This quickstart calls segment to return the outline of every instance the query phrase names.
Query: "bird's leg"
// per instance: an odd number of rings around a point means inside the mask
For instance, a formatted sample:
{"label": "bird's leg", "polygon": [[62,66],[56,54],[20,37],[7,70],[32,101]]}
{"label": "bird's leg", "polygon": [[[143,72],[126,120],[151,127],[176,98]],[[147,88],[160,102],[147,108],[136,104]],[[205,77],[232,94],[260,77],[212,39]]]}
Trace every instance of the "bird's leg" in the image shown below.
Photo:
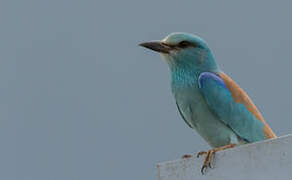
{"label": "bird's leg", "polygon": [[235,144],[230,144],[216,148],[210,150],[206,152],[204,151],[199,152],[197,155],[197,157],[201,156],[202,155],[206,154],[206,155],[203,165],[201,169],[201,173],[204,174],[204,170],[209,167],[210,169],[211,167],[211,162],[212,158],[216,152],[221,151],[226,149],[231,148],[235,146]]}

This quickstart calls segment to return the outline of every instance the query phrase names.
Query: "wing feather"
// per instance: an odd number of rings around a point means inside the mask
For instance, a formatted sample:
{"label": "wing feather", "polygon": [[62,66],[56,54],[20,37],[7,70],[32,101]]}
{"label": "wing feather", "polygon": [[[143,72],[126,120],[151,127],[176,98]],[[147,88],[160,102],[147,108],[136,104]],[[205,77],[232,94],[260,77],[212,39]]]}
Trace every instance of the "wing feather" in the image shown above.
{"label": "wing feather", "polygon": [[214,73],[208,72],[202,72],[199,77],[199,86],[202,93],[207,103],[210,108],[218,117],[222,121],[227,125],[239,136],[245,140],[249,142],[253,142],[270,138],[276,137],[275,135],[264,120],[254,104],[252,102],[245,92],[233,81],[226,74],[220,73],[219,75]]}
{"label": "wing feather", "polygon": [[218,74],[223,80],[227,88],[230,92],[233,98],[236,103],[240,103],[244,105],[256,118],[264,123],[264,132],[266,136],[268,139],[272,138],[276,138],[276,136],[275,134],[266,122],[259,111],[255,105],[249,97],[240,87],[240,86],[227,75],[224,73],[222,72]]}

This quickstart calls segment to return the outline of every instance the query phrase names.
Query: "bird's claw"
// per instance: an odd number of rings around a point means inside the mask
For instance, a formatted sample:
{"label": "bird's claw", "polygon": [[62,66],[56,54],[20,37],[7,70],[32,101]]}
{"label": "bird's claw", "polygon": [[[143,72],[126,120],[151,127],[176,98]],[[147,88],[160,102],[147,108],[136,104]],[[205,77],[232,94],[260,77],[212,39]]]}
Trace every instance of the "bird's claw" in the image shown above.
{"label": "bird's claw", "polygon": [[197,158],[198,158],[202,155],[207,154],[207,152],[206,151],[202,151],[198,153],[197,154]]}
{"label": "bird's claw", "polygon": [[207,163],[209,164],[204,164],[201,169],[201,172],[204,176],[205,171],[206,173],[207,168],[212,168],[210,169],[214,168],[211,166],[211,162]]}
{"label": "bird's claw", "polygon": [[201,173],[204,174],[207,168],[213,168],[211,164],[212,157],[214,156],[215,152],[214,150],[209,150],[208,152],[204,152],[204,151],[198,153],[197,156],[198,157],[204,154],[206,154],[206,155],[203,165],[201,169]]}
{"label": "bird's claw", "polygon": [[211,164],[213,163],[211,162],[213,158],[214,157],[216,152],[221,151],[226,149],[231,148],[235,146],[235,144],[230,144],[216,148],[210,150],[206,152],[204,151],[199,152],[197,155],[197,157],[202,156],[200,155],[205,155],[206,153],[206,155],[203,165],[201,169],[201,173],[204,174],[204,172],[205,172],[207,168],[213,168],[213,167]]}
{"label": "bird's claw", "polygon": [[202,176],[203,174],[204,176],[204,170],[207,169],[207,165],[203,165],[201,169]]}

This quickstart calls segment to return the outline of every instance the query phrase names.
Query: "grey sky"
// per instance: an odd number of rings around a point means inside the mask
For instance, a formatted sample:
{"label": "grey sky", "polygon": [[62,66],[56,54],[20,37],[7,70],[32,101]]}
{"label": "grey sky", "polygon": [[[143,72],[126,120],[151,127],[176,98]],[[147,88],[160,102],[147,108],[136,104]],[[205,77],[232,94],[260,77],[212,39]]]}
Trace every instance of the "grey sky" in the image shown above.
{"label": "grey sky", "polygon": [[292,14],[290,1],[223,1],[190,0],[186,1],[128,0],[121,1],[99,0],[95,1],[89,0],[37,0],[15,1],[1,0],[0,5],[0,93],[0,179],[11,180],[35,180],[134,179],[145,180],[156,179],[156,162],[175,159],[188,152],[197,152],[210,147],[192,130],[180,118],[170,91],[168,68],[158,54],[136,46],[143,41],[162,38],[171,32],[182,31],[197,34],[204,38],[212,49],[221,68],[243,87],[254,101],[274,131],[279,135],[291,133],[292,124],[290,115],[292,103],[291,88],[291,71],[292,29],[291,20]]}

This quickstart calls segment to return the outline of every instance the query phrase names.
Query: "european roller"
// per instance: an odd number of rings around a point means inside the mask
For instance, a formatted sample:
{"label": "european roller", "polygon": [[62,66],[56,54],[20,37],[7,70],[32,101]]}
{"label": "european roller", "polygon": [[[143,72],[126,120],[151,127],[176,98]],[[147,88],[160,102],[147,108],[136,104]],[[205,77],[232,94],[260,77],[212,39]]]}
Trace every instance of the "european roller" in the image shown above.
{"label": "european roller", "polygon": [[275,135],[258,110],[252,101],[244,91],[226,74],[220,69],[216,63],[212,52],[204,40],[195,35],[184,33],[173,33],[160,41],[153,41],[142,43],[139,45],[160,53],[167,63],[171,73],[171,87],[172,93],[175,99],[178,110],[182,118],[189,127],[197,131],[203,138],[213,149],[206,152],[204,151],[198,153],[198,156],[205,154],[206,156],[201,171],[203,174],[205,169],[211,166],[211,159],[215,152],[243,144],[259,141],[277,137]]}

